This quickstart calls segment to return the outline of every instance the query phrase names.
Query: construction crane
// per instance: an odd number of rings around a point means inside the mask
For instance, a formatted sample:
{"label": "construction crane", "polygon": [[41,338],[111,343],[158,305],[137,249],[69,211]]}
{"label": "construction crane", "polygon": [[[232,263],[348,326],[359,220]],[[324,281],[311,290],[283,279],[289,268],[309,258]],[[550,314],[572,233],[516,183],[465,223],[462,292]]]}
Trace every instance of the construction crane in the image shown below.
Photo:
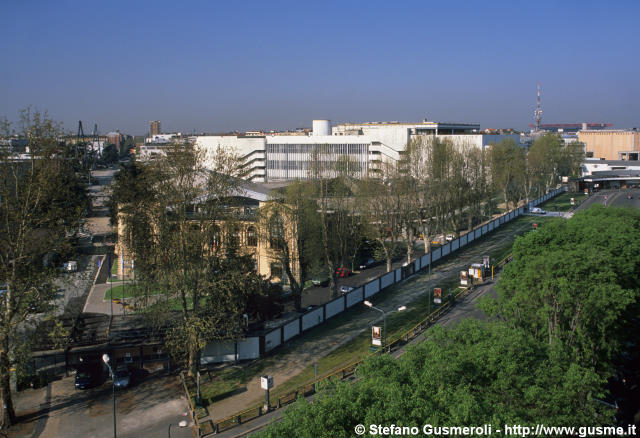
{"label": "construction crane", "polygon": [[78,160],[78,149],[83,146],[85,147],[84,155],[82,158],[86,157],[86,148],[85,135],[83,129],[82,121],[80,120],[78,123],[78,128],[76,140],[75,151],[75,159]]}
{"label": "construction crane", "polygon": [[95,152],[94,148],[99,144],[98,127],[96,122],[94,126],[92,137],[91,154],[91,167],[93,170],[93,168],[95,164]]}

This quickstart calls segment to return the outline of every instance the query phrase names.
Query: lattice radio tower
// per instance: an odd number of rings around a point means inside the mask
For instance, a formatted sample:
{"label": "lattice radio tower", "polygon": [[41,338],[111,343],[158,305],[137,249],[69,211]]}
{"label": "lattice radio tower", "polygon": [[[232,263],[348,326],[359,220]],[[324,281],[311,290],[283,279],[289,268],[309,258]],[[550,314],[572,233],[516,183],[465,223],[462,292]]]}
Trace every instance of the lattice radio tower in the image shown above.
{"label": "lattice radio tower", "polygon": [[535,127],[538,132],[541,130],[542,113],[541,104],[541,91],[540,84],[538,81],[537,90],[537,107],[534,114],[535,116]]}

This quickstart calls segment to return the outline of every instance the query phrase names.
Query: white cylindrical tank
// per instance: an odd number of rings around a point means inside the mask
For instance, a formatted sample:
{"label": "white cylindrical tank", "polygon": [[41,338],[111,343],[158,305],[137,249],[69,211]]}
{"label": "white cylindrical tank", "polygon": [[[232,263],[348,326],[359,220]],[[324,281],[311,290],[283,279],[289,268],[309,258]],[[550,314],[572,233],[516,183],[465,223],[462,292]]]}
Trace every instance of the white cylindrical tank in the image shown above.
{"label": "white cylindrical tank", "polygon": [[331,124],[330,120],[313,120],[312,125],[313,136],[331,136]]}

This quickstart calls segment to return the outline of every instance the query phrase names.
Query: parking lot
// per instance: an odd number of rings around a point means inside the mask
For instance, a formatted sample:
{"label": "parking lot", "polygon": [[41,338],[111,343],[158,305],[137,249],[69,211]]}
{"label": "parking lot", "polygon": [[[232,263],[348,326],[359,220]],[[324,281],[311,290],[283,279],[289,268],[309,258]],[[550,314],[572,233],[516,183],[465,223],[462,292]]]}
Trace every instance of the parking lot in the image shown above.
{"label": "parking lot", "polygon": [[[26,390],[16,394],[14,401],[20,423],[9,430],[8,436],[12,438],[45,438],[64,437],[105,438],[113,436],[113,404],[111,380],[107,380],[100,386],[86,390],[76,390],[74,384],[74,375],[62,379],[51,383],[45,388]],[[147,437],[166,436],[171,423],[171,437],[185,438],[193,436],[190,427],[179,427],[178,423],[184,420],[191,426],[191,419],[187,414],[187,402],[182,396],[182,388],[177,376],[158,376],[148,378],[130,388],[116,391],[116,425],[118,437]]]}

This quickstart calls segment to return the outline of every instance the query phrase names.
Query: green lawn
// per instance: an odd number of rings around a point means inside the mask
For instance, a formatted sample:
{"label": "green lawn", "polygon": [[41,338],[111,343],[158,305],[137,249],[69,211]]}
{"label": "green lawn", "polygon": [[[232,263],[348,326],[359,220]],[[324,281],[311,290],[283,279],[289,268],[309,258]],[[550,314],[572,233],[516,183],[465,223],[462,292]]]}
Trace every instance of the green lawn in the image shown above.
{"label": "green lawn", "polygon": [[118,298],[118,299],[127,298],[131,298],[139,296],[142,292],[141,288],[135,285],[131,284],[120,285],[114,286],[108,289],[105,294],[104,299],[107,300]]}
{"label": "green lawn", "polygon": [[111,269],[111,276],[117,276],[119,259],[118,258],[114,253],[113,255],[113,259],[114,257],[113,263]]}

